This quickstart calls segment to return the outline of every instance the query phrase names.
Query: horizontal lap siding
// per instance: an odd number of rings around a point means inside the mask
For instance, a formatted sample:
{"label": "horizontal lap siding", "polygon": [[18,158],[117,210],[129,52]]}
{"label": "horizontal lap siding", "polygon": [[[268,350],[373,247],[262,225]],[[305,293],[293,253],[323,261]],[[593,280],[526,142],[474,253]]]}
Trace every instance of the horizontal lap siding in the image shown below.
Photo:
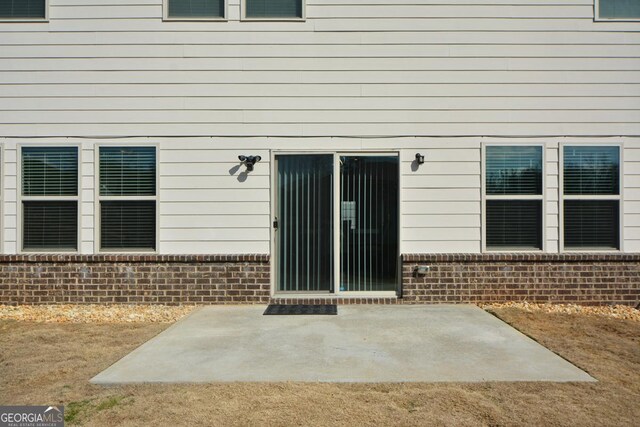
{"label": "horizontal lap siding", "polygon": [[240,0],[229,0],[229,22],[163,22],[161,0],[101,0],[89,3],[75,0],[50,0],[50,23],[0,23],[0,136],[185,136],[194,135],[264,136],[535,135],[640,135],[640,35],[637,22],[593,22],[593,0],[522,1],[486,0],[348,0],[307,0],[306,22],[240,22]]}

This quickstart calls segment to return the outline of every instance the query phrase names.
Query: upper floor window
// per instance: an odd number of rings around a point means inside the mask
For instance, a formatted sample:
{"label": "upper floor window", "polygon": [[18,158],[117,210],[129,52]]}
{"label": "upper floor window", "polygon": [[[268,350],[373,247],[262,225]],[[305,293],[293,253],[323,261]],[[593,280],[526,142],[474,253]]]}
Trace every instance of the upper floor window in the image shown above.
{"label": "upper floor window", "polygon": [[14,19],[19,20],[42,20],[46,19],[46,6],[47,0],[0,0],[0,20],[10,20]]}
{"label": "upper floor window", "polygon": [[569,249],[619,249],[620,219],[620,148],[616,146],[564,146],[563,153],[563,204],[564,248]]}
{"label": "upper floor window", "polygon": [[542,169],[542,146],[497,146],[486,146],[485,173],[485,232],[486,248],[490,250],[542,250],[543,188]]}
{"label": "upper floor window", "polygon": [[640,20],[640,0],[596,0],[596,18],[599,19],[624,20]]}
{"label": "upper floor window", "polygon": [[244,17],[248,19],[302,19],[304,16],[304,0],[244,0]]}
{"label": "upper floor window", "polygon": [[165,0],[165,19],[205,20],[218,19],[225,19],[225,13],[226,0]]}

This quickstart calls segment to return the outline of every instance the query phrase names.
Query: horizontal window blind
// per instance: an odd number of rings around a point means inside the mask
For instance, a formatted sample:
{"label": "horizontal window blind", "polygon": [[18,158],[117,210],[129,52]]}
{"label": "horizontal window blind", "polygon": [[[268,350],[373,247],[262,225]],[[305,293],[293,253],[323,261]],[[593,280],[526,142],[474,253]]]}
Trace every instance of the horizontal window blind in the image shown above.
{"label": "horizontal window blind", "polygon": [[27,196],[76,196],[78,192],[78,147],[22,147],[22,195]]}
{"label": "horizontal window blind", "polygon": [[302,0],[246,0],[246,10],[245,15],[249,18],[302,18]]}
{"label": "horizontal window blind", "polygon": [[223,18],[225,14],[225,0],[168,0],[168,16],[172,18],[205,18],[210,17],[219,18]]}
{"label": "horizontal window blind", "polygon": [[630,18],[635,19],[640,18],[640,0],[599,0],[599,18]]}
{"label": "horizontal window blind", "polygon": [[78,214],[77,207],[77,201],[23,201],[23,250],[50,250],[54,249],[65,250],[77,250],[77,218]]}
{"label": "horizontal window blind", "polygon": [[100,147],[100,196],[156,196],[156,147]]}
{"label": "horizontal window blind", "polygon": [[564,245],[568,248],[619,249],[619,201],[615,200],[564,200]]}
{"label": "horizontal window blind", "polygon": [[486,194],[491,195],[542,195],[542,147],[538,146],[529,147],[503,146],[487,146],[486,151]]}
{"label": "horizontal window blind", "polygon": [[486,200],[486,246],[494,249],[542,249],[542,201],[538,200]]}
{"label": "horizontal window blind", "polygon": [[564,195],[619,195],[619,146],[565,146],[563,151],[564,163]]}
{"label": "horizontal window blind", "polygon": [[35,19],[40,18],[44,19],[46,15],[46,0],[0,0],[0,19],[7,18],[26,18]]}
{"label": "horizontal window blind", "polygon": [[156,250],[156,201],[101,201],[101,247],[108,250],[123,249]]}

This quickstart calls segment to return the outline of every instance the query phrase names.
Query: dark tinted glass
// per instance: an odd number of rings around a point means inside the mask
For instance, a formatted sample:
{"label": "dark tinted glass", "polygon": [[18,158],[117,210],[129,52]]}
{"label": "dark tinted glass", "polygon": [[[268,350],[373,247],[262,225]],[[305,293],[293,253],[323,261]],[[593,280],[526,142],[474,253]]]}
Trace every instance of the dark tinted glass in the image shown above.
{"label": "dark tinted glass", "polygon": [[533,201],[507,200],[486,200],[486,240],[488,249],[519,249],[542,249],[542,203],[538,200]]}
{"label": "dark tinted glass", "polygon": [[77,250],[77,201],[23,201],[23,249],[28,250],[49,250],[54,249]]}
{"label": "dark tinted glass", "polygon": [[76,196],[78,192],[78,147],[22,147],[22,194],[26,196]]}
{"label": "dark tinted glass", "polygon": [[246,17],[251,18],[302,18],[302,0],[246,0]]}
{"label": "dark tinted glass", "polygon": [[40,18],[44,19],[45,17],[46,0],[0,0],[0,19],[7,18],[20,18],[35,19]]}
{"label": "dark tinted glass", "polygon": [[566,248],[619,249],[619,202],[604,200],[565,200],[564,205],[564,244]]}
{"label": "dark tinted glass", "polygon": [[542,195],[542,147],[537,146],[533,147],[529,146],[520,147],[516,146],[487,146],[486,151],[486,195]]}
{"label": "dark tinted glass", "polygon": [[563,154],[564,160],[564,195],[619,195],[619,146],[565,146]]}
{"label": "dark tinted glass", "polygon": [[168,0],[168,16],[172,18],[204,18],[208,17],[223,18],[225,13],[225,4],[224,0]]}
{"label": "dark tinted glass", "polygon": [[601,18],[630,18],[635,19],[640,18],[640,0],[599,0],[599,10]]}
{"label": "dark tinted glass", "polygon": [[100,196],[154,196],[156,192],[156,147],[100,147]]}
{"label": "dark tinted glass", "polygon": [[156,201],[101,201],[101,248],[105,250],[135,249],[146,250],[155,250],[156,244]]}

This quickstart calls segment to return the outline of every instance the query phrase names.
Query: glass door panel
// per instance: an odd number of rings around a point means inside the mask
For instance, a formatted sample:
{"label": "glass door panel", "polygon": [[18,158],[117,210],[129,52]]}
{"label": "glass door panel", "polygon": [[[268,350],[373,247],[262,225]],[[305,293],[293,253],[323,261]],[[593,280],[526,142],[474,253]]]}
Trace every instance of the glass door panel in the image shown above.
{"label": "glass door panel", "polygon": [[399,196],[398,177],[399,171],[398,156],[340,156],[340,291],[396,291],[398,271],[398,208]]}
{"label": "glass door panel", "polygon": [[333,258],[334,250],[333,227],[334,229],[333,155],[276,155],[277,179],[277,196],[276,217],[277,225],[276,244],[278,253],[277,270],[278,291],[289,292],[333,292],[334,263]]}

